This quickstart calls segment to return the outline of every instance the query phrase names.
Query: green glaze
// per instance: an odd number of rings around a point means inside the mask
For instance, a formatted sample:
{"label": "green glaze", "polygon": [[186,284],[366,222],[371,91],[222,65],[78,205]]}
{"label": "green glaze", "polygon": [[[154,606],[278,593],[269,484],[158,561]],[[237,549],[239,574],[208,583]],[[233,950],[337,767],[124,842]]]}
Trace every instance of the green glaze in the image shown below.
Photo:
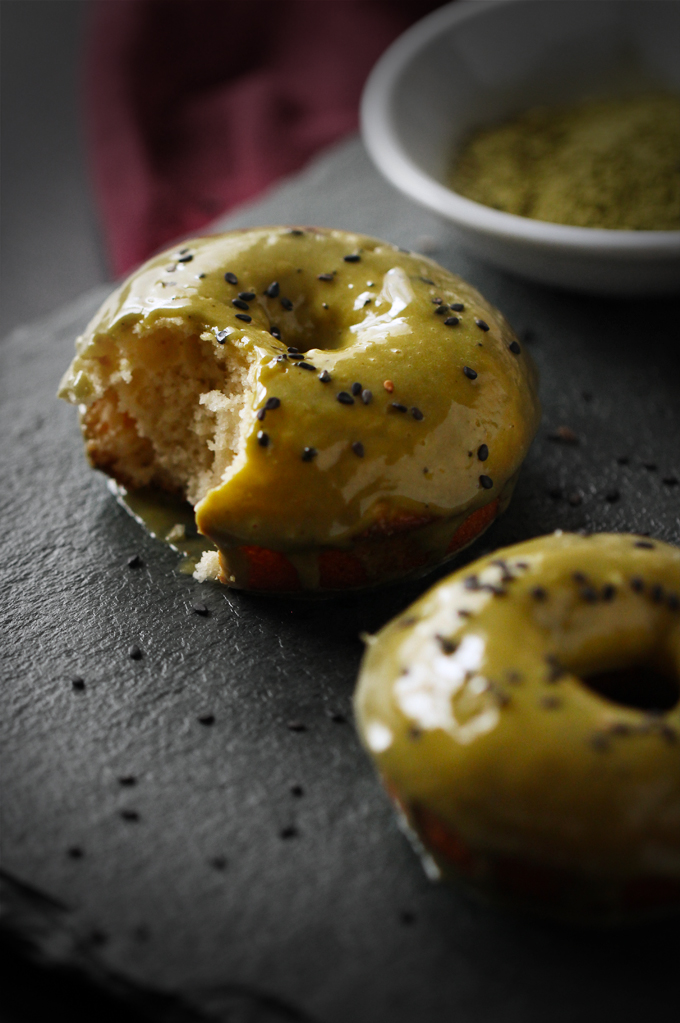
{"label": "green glaze", "polygon": [[[248,377],[239,448],[229,468],[196,506],[197,527],[226,553],[241,544],[256,544],[302,558],[322,545],[348,549],[356,537],[396,515],[408,514],[455,522],[503,494],[503,504],[537,428],[540,414],[535,370],[527,353],[509,350],[515,338],[504,318],[468,284],[424,257],[367,237],[331,230],[272,227],[196,239],[147,263],[108,300],[78,343],[78,354],[59,393],[74,403],[87,405],[100,396],[89,368],[113,337],[151,332],[157,324],[187,325],[215,351],[215,358],[246,360]],[[432,299],[464,303],[459,325],[445,326]],[[373,393],[371,403],[340,404],[335,396],[358,382]],[[232,300],[245,290],[257,296],[248,303],[252,323],[239,322]],[[298,347],[315,371],[302,369],[284,355],[288,346]],[[255,414],[271,396],[280,399],[281,406],[259,421]],[[481,462],[476,454],[481,444],[489,446],[488,460]],[[271,299],[264,292],[276,280],[280,296]],[[305,446],[318,452],[311,461],[302,461]],[[482,473],[494,482],[488,491],[479,484]],[[257,442],[260,429],[268,433],[268,447]],[[237,275],[238,285],[225,282],[225,271]],[[473,381],[462,372],[465,365],[478,373]],[[328,384],[317,379],[323,370],[332,376]],[[484,319],[491,329],[481,330],[474,318]],[[271,326],[280,328],[281,342],[270,334]],[[352,450],[356,442],[363,444],[363,458]],[[391,403],[401,403],[410,411],[396,412]],[[348,263],[344,257],[357,254],[360,260]],[[332,280],[318,280],[320,274],[332,274]]]}
{"label": "green glaze", "polygon": [[[493,863],[509,858],[571,876],[573,906],[559,909],[563,916],[625,913],[625,892],[640,881],[680,889],[680,704],[656,715],[604,697],[582,682],[584,677],[645,664],[669,677],[672,694],[680,679],[680,549],[632,535],[578,535],[557,533],[498,551],[446,578],[369,640],[354,701],[360,735],[387,786],[417,831],[416,807],[423,807],[463,844],[470,864],[468,880],[478,888],[494,890]],[[430,847],[440,869],[449,873],[454,865]]]}

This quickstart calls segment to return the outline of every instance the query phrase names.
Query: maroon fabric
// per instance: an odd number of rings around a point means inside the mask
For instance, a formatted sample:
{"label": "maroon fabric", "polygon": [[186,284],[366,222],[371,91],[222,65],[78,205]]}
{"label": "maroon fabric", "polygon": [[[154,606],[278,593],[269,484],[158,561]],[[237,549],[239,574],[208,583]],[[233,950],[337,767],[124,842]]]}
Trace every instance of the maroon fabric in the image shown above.
{"label": "maroon fabric", "polygon": [[114,273],[121,274],[179,236],[198,230],[219,214],[257,194],[281,176],[299,169],[316,151],[357,128],[360,91],[373,64],[390,42],[414,21],[439,5],[439,0],[115,0],[94,2],[86,66],[87,128],[93,175]]}

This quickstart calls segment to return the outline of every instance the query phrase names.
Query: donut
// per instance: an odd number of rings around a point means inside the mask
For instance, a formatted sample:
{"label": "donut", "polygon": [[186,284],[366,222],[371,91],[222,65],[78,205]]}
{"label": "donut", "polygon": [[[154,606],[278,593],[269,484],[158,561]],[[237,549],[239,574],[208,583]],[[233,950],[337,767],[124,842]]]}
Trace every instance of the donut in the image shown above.
{"label": "donut", "polygon": [[363,587],[424,572],[472,542],[506,506],[539,419],[536,375],[532,362],[502,316],[469,285],[428,259],[362,235],[317,228],[266,227],[194,239],[147,262],[108,299],[77,343],[77,354],[60,387],[60,395],[78,406],[89,461],[128,488],[153,487],[184,496],[194,507],[198,530],[218,547],[220,580],[233,587],[281,593],[333,591]]}
{"label": "donut", "polygon": [[645,537],[622,534],[575,535],[560,532],[499,550],[442,580],[370,640],[360,672],[355,707],[360,736],[431,875],[462,880],[472,891],[522,909],[581,922],[604,922],[631,919],[680,909],[680,549]]}

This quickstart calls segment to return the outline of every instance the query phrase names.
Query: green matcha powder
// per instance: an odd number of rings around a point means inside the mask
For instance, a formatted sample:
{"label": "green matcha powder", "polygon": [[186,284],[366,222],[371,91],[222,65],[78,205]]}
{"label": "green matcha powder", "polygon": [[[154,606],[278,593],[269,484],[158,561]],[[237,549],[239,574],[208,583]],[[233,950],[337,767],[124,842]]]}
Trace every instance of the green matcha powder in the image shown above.
{"label": "green matcha powder", "polygon": [[680,230],[680,99],[670,94],[653,94],[626,99],[584,102],[575,106],[556,108],[536,108],[504,124],[478,131],[470,138],[459,155],[449,183],[461,195],[499,210],[543,221],[587,227],[638,230]]}

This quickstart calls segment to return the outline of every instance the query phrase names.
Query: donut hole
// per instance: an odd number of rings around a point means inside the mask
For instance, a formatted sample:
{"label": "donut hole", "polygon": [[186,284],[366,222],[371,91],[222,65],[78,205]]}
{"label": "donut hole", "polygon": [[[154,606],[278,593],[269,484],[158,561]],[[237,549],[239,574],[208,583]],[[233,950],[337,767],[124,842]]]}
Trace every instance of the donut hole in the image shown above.
{"label": "donut hole", "polygon": [[639,710],[666,712],[674,708],[680,700],[680,682],[672,672],[659,670],[656,665],[641,664],[633,666],[623,667],[580,677],[581,682],[589,689],[613,703]]}

